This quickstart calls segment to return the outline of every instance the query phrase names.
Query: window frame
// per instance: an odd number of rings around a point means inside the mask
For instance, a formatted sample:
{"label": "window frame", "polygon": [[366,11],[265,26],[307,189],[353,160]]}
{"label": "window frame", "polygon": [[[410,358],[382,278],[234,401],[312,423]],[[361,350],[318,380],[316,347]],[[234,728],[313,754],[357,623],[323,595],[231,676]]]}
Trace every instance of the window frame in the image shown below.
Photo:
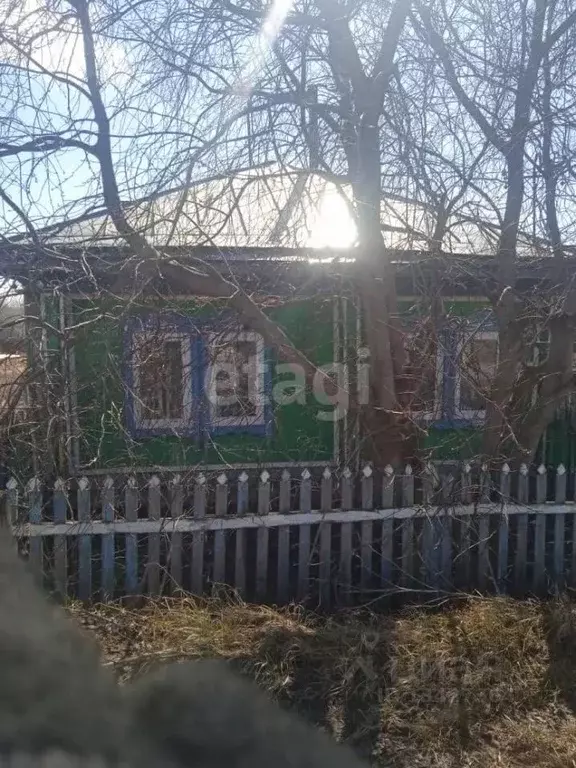
{"label": "window frame", "polygon": [[486,408],[475,410],[461,407],[461,386],[462,374],[460,362],[465,345],[471,341],[496,341],[496,352],[495,365],[498,366],[499,354],[499,335],[497,330],[490,330],[486,329],[466,334],[462,338],[458,339],[455,346],[454,385],[454,410],[455,418],[473,424],[479,424],[485,422],[486,412]]}
{"label": "window frame", "polygon": [[[193,421],[194,413],[194,393],[192,384],[193,370],[193,353],[192,349],[193,339],[187,333],[165,329],[136,331],[132,337],[132,365],[133,369],[132,378],[134,420],[136,429],[140,431],[168,434],[177,433],[181,434],[183,430],[188,430]],[[182,416],[177,418],[147,418],[143,416],[143,400],[139,392],[140,378],[140,366],[141,362],[138,358],[138,353],[136,341],[142,339],[145,344],[148,336],[152,342],[158,333],[162,333],[162,345],[171,342],[178,342],[180,346],[180,353],[182,364]]]}
{"label": "window frame", "polygon": [[[272,383],[268,361],[268,350],[262,335],[239,326],[237,331],[232,330],[219,332],[216,329],[223,319],[202,321],[198,318],[171,313],[158,312],[128,317],[124,325],[123,336],[123,369],[125,422],[128,433],[135,439],[168,436],[187,437],[199,441],[202,435],[235,434],[249,434],[269,436],[274,428],[270,397]],[[220,344],[225,339],[255,341],[260,362],[259,367],[263,401],[257,411],[256,417],[249,421],[244,417],[241,422],[234,417],[213,418],[206,390],[206,376],[209,363],[209,352],[211,341],[217,337]],[[137,392],[139,379],[136,343],[138,336],[156,336],[160,332],[167,341],[178,340],[181,345],[183,369],[183,417],[176,419],[142,419],[140,399]]]}
{"label": "window frame", "polygon": [[[205,361],[203,367],[203,395],[207,405],[207,431],[211,434],[239,434],[244,433],[264,435],[270,434],[271,428],[270,398],[269,394],[270,384],[269,367],[267,363],[266,347],[262,335],[254,331],[240,328],[236,331],[221,332],[213,331],[203,339]],[[213,376],[208,377],[210,363],[208,359],[215,339],[221,345],[236,342],[251,342],[256,344],[257,366],[257,380],[259,384],[260,398],[254,417],[218,416],[215,413],[216,406],[209,395],[213,390],[214,383]]]}
{"label": "window frame", "polygon": [[[431,410],[419,409],[410,408],[410,413],[415,419],[430,423],[436,422],[441,420],[443,409],[444,377],[444,359],[446,355],[445,342],[443,334],[439,333],[437,336],[437,346],[435,360],[435,377],[434,398],[433,405]],[[407,341],[415,336],[414,331],[409,331],[404,335]]]}

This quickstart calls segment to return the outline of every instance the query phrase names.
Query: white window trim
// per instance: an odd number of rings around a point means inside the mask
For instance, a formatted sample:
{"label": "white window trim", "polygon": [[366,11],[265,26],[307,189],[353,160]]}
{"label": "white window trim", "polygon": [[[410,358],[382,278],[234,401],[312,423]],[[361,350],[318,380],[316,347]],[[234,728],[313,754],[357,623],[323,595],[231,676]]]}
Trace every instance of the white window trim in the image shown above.
{"label": "white window trim", "polygon": [[224,334],[214,332],[209,335],[208,340],[209,350],[215,345],[221,346],[227,343],[242,342],[255,342],[257,359],[256,382],[255,391],[249,394],[257,394],[256,412],[253,416],[231,417],[232,416],[221,417],[217,415],[213,394],[215,390],[215,373],[212,365],[208,363],[208,375],[205,383],[204,390],[209,403],[210,419],[210,426],[216,428],[258,426],[264,426],[266,422],[265,405],[265,346],[263,337],[257,332],[241,330]]}
{"label": "white window trim", "polygon": [[456,349],[456,360],[457,362],[455,374],[454,402],[455,410],[455,417],[459,419],[473,421],[485,421],[486,409],[480,409],[476,410],[468,409],[462,409],[460,404],[461,390],[461,370],[460,363],[462,356],[464,346],[471,341],[476,341],[489,340],[496,341],[496,366],[498,363],[499,352],[498,335],[498,331],[481,331],[468,335],[458,342]]}
{"label": "white window trim", "polygon": [[[412,407],[409,412],[416,418],[428,422],[432,422],[440,420],[442,416],[443,369],[445,350],[442,338],[439,334],[437,343],[435,381],[434,402],[431,410],[419,410]],[[406,339],[412,338],[415,334],[407,333]]]}
{"label": "white window trim", "polygon": [[[132,356],[134,420],[136,429],[157,430],[165,430],[189,427],[192,420],[192,353],[191,349],[192,341],[190,334],[159,330],[149,331],[136,331],[133,335],[133,352]],[[175,419],[154,419],[144,418],[142,414],[142,401],[139,393],[140,385],[139,364],[137,348],[138,339],[146,342],[148,336],[151,340],[157,340],[160,332],[163,342],[176,341],[180,342],[183,370],[182,386],[183,398],[183,414],[181,418]]]}

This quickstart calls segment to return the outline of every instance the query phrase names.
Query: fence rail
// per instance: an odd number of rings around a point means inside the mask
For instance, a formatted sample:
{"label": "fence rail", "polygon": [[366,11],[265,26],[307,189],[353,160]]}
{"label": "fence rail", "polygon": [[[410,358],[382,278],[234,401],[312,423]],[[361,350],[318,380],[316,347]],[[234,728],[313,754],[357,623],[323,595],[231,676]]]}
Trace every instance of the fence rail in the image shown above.
{"label": "fence rail", "polygon": [[384,597],[395,599],[473,589],[523,594],[556,591],[576,585],[576,478],[562,466],[555,468],[521,466],[516,472],[505,465],[497,472],[469,464],[414,472],[410,466],[397,473],[390,465],[379,471],[368,464],[357,475],[347,470],[250,471],[120,477],[60,479],[48,484],[34,477],[24,485],[11,478],[4,492],[5,511],[33,570],[42,577],[47,587],[62,597],[106,599],[140,593],[208,592],[217,585],[228,585],[247,598],[280,602],[297,599],[324,605],[345,604]]}

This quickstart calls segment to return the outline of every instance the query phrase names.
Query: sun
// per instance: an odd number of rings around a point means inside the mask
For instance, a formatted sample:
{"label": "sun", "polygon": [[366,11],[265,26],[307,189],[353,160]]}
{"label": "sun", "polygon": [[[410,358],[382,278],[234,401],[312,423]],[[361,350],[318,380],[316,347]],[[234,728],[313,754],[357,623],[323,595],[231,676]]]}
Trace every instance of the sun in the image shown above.
{"label": "sun", "polygon": [[343,249],[352,247],[357,241],[357,232],[356,227],[347,204],[336,190],[326,190],[321,198],[307,244],[311,248],[330,248]]}

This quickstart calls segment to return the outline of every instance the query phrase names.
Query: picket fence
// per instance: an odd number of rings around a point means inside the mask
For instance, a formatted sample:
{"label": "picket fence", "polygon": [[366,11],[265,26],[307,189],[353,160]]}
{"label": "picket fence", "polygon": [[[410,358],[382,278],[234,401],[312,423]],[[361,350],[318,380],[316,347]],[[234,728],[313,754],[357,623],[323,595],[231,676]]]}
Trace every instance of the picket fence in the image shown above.
{"label": "picket fence", "polygon": [[228,587],[246,598],[279,603],[295,600],[326,606],[377,600],[427,599],[457,592],[476,590],[515,594],[546,593],[576,586],[576,478],[564,468],[523,467],[513,472],[506,464],[497,472],[468,464],[443,471],[431,466],[416,474],[409,465],[397,473],[390,465],[380,470],[368,465],[355,475],[349,469],[244,471],[71,479],[45,483],[34,477],[24,485],[11,478],[3,493],[4,514],[12,526],[21,551],[46,587],[63,598],[107,600],[135,594],[206,594]]}

